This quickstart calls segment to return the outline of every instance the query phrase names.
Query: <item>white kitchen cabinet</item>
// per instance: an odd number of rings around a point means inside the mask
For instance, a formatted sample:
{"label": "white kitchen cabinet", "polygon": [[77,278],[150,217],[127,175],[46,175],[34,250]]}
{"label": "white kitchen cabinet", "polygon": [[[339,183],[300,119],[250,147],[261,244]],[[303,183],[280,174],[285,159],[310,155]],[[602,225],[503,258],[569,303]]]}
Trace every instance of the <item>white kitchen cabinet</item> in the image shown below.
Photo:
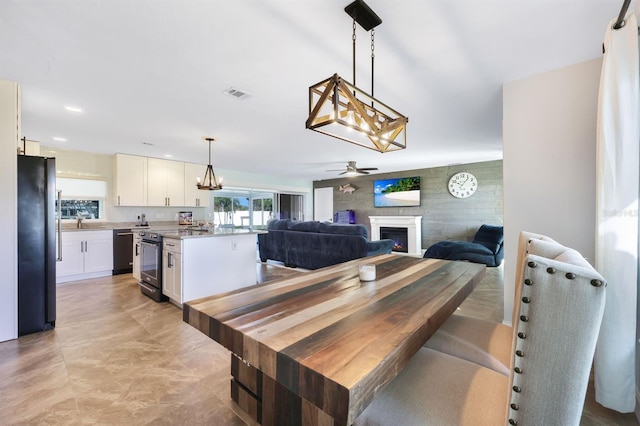
{"label": "white kitchen cabinet", "polygon": [[64,277],[78,275],[84,273],[84,238],[77,239],[72,233],[66,232],[62,236],[62,261],[56,262],[56,270],[57,282],[61,282],[59,278]]}
{"label": "white kitchen cabinet", "polygon": [[234,233],[206,237],[186,238],[182,239],[182,297],[183,303],[193,300],[257,284],[256,257],[256,233]]}
{"label": "white kitchen cabinet", "polygon": [[56,275],[58,283],[111,275],[113,267],[113,233],[109,230],[102,231],[68,231],[62,233],[62,261],[56,263]]}
{"label": "white kitchen cabinet", "polygon": [[147,206],[147,173],[148,161],[147,157],[136,156],[123,154],[115,154],[114,159],[114,205],[119,206]]}
{"label": "white kitchen cabinet", "polygon": [[147,170],[148,194],[147,202],[149,206],[183,206],[185,202],[184,186],[185,182],[184,162],[166,160],[153,158],[148,158]]}
{"label": "white kitchen cabinet", "polygon": [[198,178],[202,179],[206,169],[206,165],[191,163],[184,163],[185,169],[185,206],[194,207],[208,207],[209,203],[210,191],[200,190],[196,186]]}
{"label": "white kitchen cabinet", "polygon": [[182,243],[180,239],[165,238],[163,241],[163,282],[162,286],[164,295],[168,297],[174,302],[181,305],[183,303],[182,288]]}

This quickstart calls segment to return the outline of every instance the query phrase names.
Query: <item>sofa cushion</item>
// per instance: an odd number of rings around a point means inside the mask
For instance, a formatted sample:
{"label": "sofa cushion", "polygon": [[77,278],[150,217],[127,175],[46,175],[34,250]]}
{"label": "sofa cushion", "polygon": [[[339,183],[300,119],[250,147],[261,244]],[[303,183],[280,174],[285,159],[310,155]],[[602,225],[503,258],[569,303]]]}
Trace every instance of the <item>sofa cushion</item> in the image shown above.
{"label": "sofa cushion", "polygon": [[325,233],[331,234],[352,235],[363,236],[364,238],[368,238],[368,230],[366,226],[361,224],[344,224],[328,223],[320,228],[320,232]]}
{"label": "sofa cushion", "polygon": [[301,267],[307,269],[316,269],[367,256],[367,242],[364,237],[355,235],[331,234],[291,231],[284,232],[284,243],[286,254],[286,263],[291,266]]}
{"label": "sofa cushion", "polygon": [[316,221],[291,221],[289,224],[288,229],[293,231],[306,232],[319,232],[320,222]]}
{"label": "sofa cushion", "polygon": [[267,222],[267,230],[287,230],[289,225],[291,221],[290,219],[272,219]]}

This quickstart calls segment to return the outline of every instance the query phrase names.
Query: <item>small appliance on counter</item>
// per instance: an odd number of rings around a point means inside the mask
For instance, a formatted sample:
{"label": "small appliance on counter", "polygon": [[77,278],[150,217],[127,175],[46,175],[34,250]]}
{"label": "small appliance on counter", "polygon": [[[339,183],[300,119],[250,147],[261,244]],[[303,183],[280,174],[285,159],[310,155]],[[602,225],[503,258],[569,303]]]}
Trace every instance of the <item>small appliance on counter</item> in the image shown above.
{"label": "small appliance on counter", "polygon": [[192,211],[182,211],[180,212],[179,213],[178,219],[179,221],[179,225],[191,225],[193,224],[193,220]]}
{"label": "small appliance on counter", "polygon": [[146,219],[146,216],[143,212],[142,214],[138,216],[138,224],[135,226],[149,226],[149,225]]}

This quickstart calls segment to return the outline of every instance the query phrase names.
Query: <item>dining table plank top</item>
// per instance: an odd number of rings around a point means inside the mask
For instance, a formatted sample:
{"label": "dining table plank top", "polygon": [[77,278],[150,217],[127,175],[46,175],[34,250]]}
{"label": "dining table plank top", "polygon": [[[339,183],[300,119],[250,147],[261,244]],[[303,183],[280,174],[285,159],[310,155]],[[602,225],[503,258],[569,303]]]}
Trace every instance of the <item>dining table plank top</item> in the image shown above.
{"label": "dining table plank top", "polygon": [[[325,411],[340,424],[351,424],[384,386],[395,377],[408,361],[472,291],[484,276],[485,265],[466,262],[419,258],[394,254],[388,254],[358,259],[271,282],[188,302],[183,305],[184,320],[286,388]],[[360,282],[358,266],[376,265],[376,280]]]}

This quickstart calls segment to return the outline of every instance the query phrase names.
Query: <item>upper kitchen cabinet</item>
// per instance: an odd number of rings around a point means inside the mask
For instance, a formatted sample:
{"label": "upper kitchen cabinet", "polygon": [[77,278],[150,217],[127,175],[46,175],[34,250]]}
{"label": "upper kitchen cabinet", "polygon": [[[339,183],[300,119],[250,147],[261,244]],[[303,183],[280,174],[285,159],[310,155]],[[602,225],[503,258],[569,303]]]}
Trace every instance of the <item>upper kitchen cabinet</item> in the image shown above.
{"label": "upper kitchen cabinet", "polygon": [[185,206],[194,207],[208,207],[209,203],[210,191],[199,190],[196,185],[198,177],[202,178],[207,166],[205,165],[190,163],[185,163],[185,186],[184,190],[185,196]]}
{"label": "upper kitchen cabinet", "polygon": [[148,158],[148,168],[147,172],[148,180],[148,206],[185,206],[185,170],[183,162],[158,159],[154,158]]}
{"label": "upper kitchen cabinet", "polygon": [[114,204],[117,206],[146,206],[148,198],[147,187],[147,178],[148,158],[144,157],[122,154],[115,154],[114,160],[115,190]]}

